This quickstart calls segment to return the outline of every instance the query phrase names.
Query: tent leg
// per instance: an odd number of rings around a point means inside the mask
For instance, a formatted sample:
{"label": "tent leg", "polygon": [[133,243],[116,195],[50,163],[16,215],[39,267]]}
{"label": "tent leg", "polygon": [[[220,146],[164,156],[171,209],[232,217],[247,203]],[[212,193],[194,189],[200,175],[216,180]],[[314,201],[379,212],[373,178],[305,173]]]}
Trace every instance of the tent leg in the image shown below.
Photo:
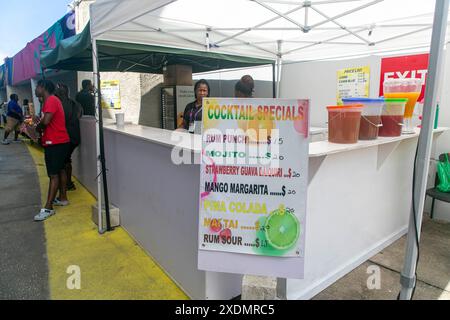
{"label": "tent leg", "polygon": [[273,92],[273,98],[277,98],[276,85],[276,66],[274,62],[272,65],[272,76]]}
{"label": "tent leg", "polygon": [[279,98],[280,98],[280,91],[281,83],[282,63],[281,59],[278,59],[277,66],[277,82],[276,97]]}
{"label": "tent leg", "polygon": [[101,235],[105,232],[103,228],[102,205],[102,195],[105,199],[106,225],[106,231],[110,231],[111,231],[110,219],[110,215],[107,182],[107,175],[104,148],[103,125],[103,120],[101,104],[100,77],[99,71],[98,50],[95,37],[92,41],[93,63],[94,81],[94,85],[97,94],[96,105],[98,119],[96,122],[96,133],[97,155],[97,176],[98,210],[98,230]]}
{"label": "tent leg", "polygon": [[[96,121],[96,144],[97,158],[96,156],[97,162],[97,184],[98,218],[98,232],[103,235],[104,231],[103,226],[102,207],[102,194],[101,177],[101,173],[102,167],[101,169],[100,152],[100,130],[99,121]],[[92,38],[93,69],[94,77],[93,81],[95,89],[99,88],[99,84],[97,75],[99,71],[98,70],[98,60],[97,62],[98,54],[96,40]],[[99,109],[98,99],[95,99],[96,103],[96,109]],[[95,90],[97,96],[98,95],[97,90]]]}
{"label": "tent leg", "polygon": [[281,77],[282,59],[282,41],[278,39],[277,44],[278,48],[277,52],[277,62],[276,60],[277,68],[277,84],[276,97],[279,98],[280,96],[280,91]]}
{"label": "tent leg", "polygon": [[411,300],[417,280],[415,274],[417,266],[418,249],[417,244],[420,239],[420,235],[426,191],[429,166],[429,161],[431,153],[434,118],[437,103],[438,85],[440,78],[445,37],[446,33],[449,4],[450,0],[436,0],[434,19],[433,33],[430,50],[429,71],[427,81],[427,87],[421,133],[420,133],[415,166],[415,181],[413,199],[413,209],[411,213],[407,238],[407,245],[404,266],[401,276],[401,282],[402,288],[400,294],[400,300]]}

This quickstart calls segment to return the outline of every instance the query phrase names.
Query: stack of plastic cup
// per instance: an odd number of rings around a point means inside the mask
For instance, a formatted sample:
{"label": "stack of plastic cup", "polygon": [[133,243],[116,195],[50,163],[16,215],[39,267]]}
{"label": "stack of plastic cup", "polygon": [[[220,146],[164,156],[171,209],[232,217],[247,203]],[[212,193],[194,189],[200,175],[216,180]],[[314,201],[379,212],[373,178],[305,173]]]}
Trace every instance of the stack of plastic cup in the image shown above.
{"label": "stack of plastic cup", "polygon": [[414,127],[412,122],[415,106],[420,95],[422,90],[422,79],[389,79],[384,82],[384,98],[404,98],[408,99],[405,109],[404,116],[404,120],[403,133],[414,133]]}
{"label": "stack of plastic cup", "polygon": [[379,133],[379,129],[382,125],[381,118],[383,107],[385,102],[383,98],[374,99],[366,98],[344,98],[343,101],[344,105],[348,105],[361,104],[363,105],[360,127],[359,136],[359,140],[374,140],[378,138]]}

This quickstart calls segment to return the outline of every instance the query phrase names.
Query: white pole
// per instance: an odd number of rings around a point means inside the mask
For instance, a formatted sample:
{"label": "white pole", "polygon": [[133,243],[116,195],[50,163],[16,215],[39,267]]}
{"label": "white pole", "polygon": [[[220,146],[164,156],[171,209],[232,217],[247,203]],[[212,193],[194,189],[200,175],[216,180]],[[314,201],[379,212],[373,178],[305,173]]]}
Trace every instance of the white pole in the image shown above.
{"label": "white pole", "polygon": [[277,66],[277,87],[276,94],[277,98],[280,98],[280,89],[282,66],[282,42],[283,41],[279,40],[277,42],[278,47],[277,60],[276,62]]}
{"label": "white pole", "polygon": [[[280,87],[281,79],[282,57],[282,40],[278,40],[277,43],[277,58],[276,62],[277,72],[277,81],[276,94],[276,98],[280,99]],[[287,279],[285,278],[277,278],[277,285],[276,289],[277,295],[277,299],[283,300],[287,300]]]}
{"label": "white pole", "polygon": [[447,25],[449,5],[450,0],[436,0],[433,29],[433,33],[431,43],[429,65],[429,71],[427,79],[427,86],[422,124],[422,128],[419,139],[415,170],[416,170],[413,200],[413,207],[410,220],[407,241],[406,255],[403,270],[401,276],[401,283],[402,287],[400,295],[400,300],[411,300],[417,279],[415,274],[418,254],[417,242],[420,241],[420,235],[427,183],[427,179],[429,168],[429,161],[431,153],[434,118],[435,117],[438,89],[438,83],[442,69],[442,63]]}
{"label": "white pole", "polygon": [[[98,212],[98,230],[100,234],[104,233],[103,227],[102,206],[102,167],[101,163],[100,142],[100,127],[98,119],[96,119],[96,134],[97,170],[97,190]],[[98,91],[99,85],[97,76],[99,71],[98,68],[98,58],[97,43],[95,37],[92,40],[92,47],[93,73],[94,77],[93,81],[95,89],[95,95],[96,111],[97,116],[99,113],[98,111],[100,107],[98,100]]]}

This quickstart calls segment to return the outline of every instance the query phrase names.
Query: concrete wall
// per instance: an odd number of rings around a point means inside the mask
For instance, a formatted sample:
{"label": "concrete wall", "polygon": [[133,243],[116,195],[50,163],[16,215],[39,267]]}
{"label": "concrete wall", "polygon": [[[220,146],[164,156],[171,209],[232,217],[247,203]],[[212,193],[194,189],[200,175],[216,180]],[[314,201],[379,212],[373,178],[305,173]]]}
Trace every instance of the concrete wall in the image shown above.
{"label": "concrete wall", "polygon": [[[103,109],[104,117],[108,119],[115,119],[115,113],[125,113],[125,121],[137,124],[139,123],[141,104],[141,83],[140,74],[136,73],[105,72],[104,72],[101,72],[101,80],[120,80],[120,90],[121,104],[122,108],[119,110],[107,109]],[[86,79],[93,81],[93,75],[89,72],[78,72],[78,90],[82,89],[81,82]]]}
{"label": "concrete wall", "polygon": [[162,127],[161,119],[162,115],[160,106],[161,104],[161,89],[163,81],[163,76],[154,74],[141,74],[141,106],[139,118],[139,124],[146,126],[160,128]]}
{"label": "concrete wall", "polygon": [[311,99],[311,125],[319,127],[326,127],[327,117],[328,116],[326,106],[336,104],[337,96],[337,71],[341,69],[346,68],[365,66],[370,66],[370,95],[376,98],[379,94],[379,85],[381,62],[381,58],[373,56],[357,59],[333,61],[323,61],[288,64],[284,65],[282,71],[282,78],[280,90],[280,97],[285,98],[306,98]]}
{"label": "concrete wall", "polygon": [[[238,79],[235,80],[207,80],[210,85],[211,89],[211,97],[235,97],[235,91],[234,89]],[[266,81],[259,81],[255,80],[255,87],[254,98],[273,98],[273,93],[272,82]]]}
{"label": "concrete wall", "polygon": [[27,100],[32,101],[32,97],[33,97],[31,90],[31,85],[29,81],[27,83],[20,85],[14,86],[10,86],[8,85],[6,89],[7,97],[8,102],[9,100],[9,96],[12,94],[17,94],[19,97],[19,104],[22,105],[24,99],[29,99]]}
{"label": "concrete wall", "polygon": [[[35,85],[39,79],[31,79],[20,85],[12,86],[7,86],[6,90],[7,96],[6,96],[9,101],[9,95],[13,93],[19,94],[20,104],[22,104],[23,100],[27,99],[34,104],[35,108],[36,114],[39,114],[41,109],[40,104],[35,96],[34,91]],[[71,97],[75,97],[77,90],[77,72],[59,72],[46,77],[47,79],[52,81],[56,84],[59,83],[63,83],[67,85],[69,89]],[[35,81],[33,86],[32,81]]]}
{"label": "concrete wall", "polygon": [[55,84],[62,83],[68,86],[69,90],[69,94],[71,98],[75,98],[76,95],[78,91],[77,72],[70,71],[70,72],[66,71],[68,72],[59,72],[54,75],[49,76],[46,78],[54,82]]}

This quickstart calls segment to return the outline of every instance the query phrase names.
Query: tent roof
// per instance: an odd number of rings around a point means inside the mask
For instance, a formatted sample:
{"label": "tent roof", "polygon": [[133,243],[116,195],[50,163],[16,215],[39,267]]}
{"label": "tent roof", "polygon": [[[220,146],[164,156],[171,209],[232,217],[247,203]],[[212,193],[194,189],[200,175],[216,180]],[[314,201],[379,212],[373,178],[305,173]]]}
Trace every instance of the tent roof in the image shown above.
{"label": "tent roof", "polygon": [[[137,44],[113,41],[98,40],[98,53],[100,60],[100,71],[114,71],[152,73],[162,73],[165,65],[182,64],[192,65],[194,73],[223,69],[227,69],[254,66],[272,64],[274,60],[247,57],[223,54],[212,52],[204,52],[186,49],[171,48],[167,47],[144,44]],[[44,68],[85,71],[92,71],[92,53],[90,29],[88,25],[83,32],[75,36],[62,41],[58,47],[53,50],[43,51],[41,58],[41,62]]]}
{"label": "tent roof", "polygon": [[92,34],[97,39],[184,48],[205,51],[207,47],[213,52],[251,56],[274,59],[280,52],[285,60],[308,60],[348,54],[368,54],[389,49],[395,50],[418,46],[425,47],[430,45],[434,6],[434,1],[412,0],[316,0],[310,1],[288,0],[140,0],[97,0],[91,7]]}

